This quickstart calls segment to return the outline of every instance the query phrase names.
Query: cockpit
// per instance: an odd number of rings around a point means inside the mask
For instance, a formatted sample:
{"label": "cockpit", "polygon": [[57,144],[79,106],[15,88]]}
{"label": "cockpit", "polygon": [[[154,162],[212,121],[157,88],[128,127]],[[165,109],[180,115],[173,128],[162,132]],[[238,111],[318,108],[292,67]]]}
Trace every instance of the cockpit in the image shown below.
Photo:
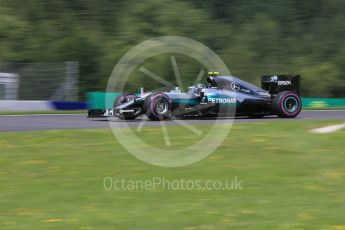
{"label": "cockpit", "polygon": [[[267,95],[266,91],[256,86],[246,82],[242,80],[232,76],[217,76],[217,74],[214,74],[207,77],[207,82],[208,84],[206,85],[199,83],[193,86],[189,87],[188,92],[189,93],[193,93],[200,94],[204,89],[208,88],[212,88],[221,90],[225,90],[244,93],[247,94],[252,94]],[[215,72],[210,72],[213,73],[217,73]]]}

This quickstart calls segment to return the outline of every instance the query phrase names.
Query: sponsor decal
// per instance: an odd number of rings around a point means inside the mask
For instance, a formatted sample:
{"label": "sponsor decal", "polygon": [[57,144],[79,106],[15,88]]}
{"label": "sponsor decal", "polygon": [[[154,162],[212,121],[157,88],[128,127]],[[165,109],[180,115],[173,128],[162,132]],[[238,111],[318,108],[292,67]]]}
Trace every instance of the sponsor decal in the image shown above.
{"label": "sponsor decal", "polygon": [[240,90],[241,92],[250,93],[250,90],[246,89],[242,89]]}
{"label": "sponsor decal", "polygon": [[210,103],[223,104],[231,104],[236,103],[236,99],[234,98],[208,98],[208,102]]}
{"label": "sponsor decal", "polygon": [[310,103],[310,107],[313,108],[324,108],[329,106],[327,102],[323,101],[313,101]]}
{"label": "sponsor decal", "polygon": [[271,77],[271,81],[274,82],[278,80],[278,77],[275,75]]}
{"label": "sponsor decal", "polygon": [[280,86],[285,85],[291,85],[291,81],[278,81],[278,85]]}
{"label": "sponsor decal", "polygon": [[240,89],[240,87],[237,83],[233,82],[232,81],[231,86],[232,90],[237,91],[241,90]]}

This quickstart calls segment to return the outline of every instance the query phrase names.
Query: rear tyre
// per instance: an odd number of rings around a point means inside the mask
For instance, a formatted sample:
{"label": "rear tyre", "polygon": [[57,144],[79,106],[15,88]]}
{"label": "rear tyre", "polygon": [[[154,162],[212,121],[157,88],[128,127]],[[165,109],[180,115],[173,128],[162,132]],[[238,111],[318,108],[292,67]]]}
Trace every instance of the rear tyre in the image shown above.
{"label": "rear tyre", "polygon": [[[120,105],[128,102],[136,97],[136,95],[131,93],[125,93],[117,97],[114,101],[113,106],[113,110],[115,110],[115,106],[116,107]],[[121,115],[123,116],[116,116],[118,117],[122,120],[133,120],[138,116],[127,116]]]}
{"label": "rear tyre", "polygon": [[300,98],[296,93],[288,91],[284,91],[276,95],[273,102],[273,109],[275,113],[278,117],[285,118],[293,118],[297,116],[300,112],[302,107],[302,103]]}
{"label": "rear tyre", "polygon": [[170,119],[171,115],[172,107],[170,98],[165,94],[163,93],[156,93],[149,96],[145,99],[144,106],[144,110],[147,117],[151,120],[155,120],[155,121],[159,120]]}

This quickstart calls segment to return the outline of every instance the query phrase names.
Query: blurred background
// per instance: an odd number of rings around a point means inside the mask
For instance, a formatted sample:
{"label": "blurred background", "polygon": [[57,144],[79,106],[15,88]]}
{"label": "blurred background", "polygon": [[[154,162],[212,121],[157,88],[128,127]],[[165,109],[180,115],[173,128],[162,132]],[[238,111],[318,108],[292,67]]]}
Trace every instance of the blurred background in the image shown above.
{"label": "blurred background", "polygon": [[[116,62],[130,49],[137,44],[153,37],[169,35],[184,36],[199,41],[212,49],[224,60],[233,75],[255,83],[259,83],[259,77],[264,74],[302,74],[302,97],[345,97],[345,64],[345,44],[344,40],[345,28],[345,0],[294,0],[268,1],[246,0],[215,0],[211,1],[197,0],[180,0],[176,1],[160,0],[119,0],[115,1],[111,0],[56,0],[52,1],[38,0],[0,0],[0,72],[14,74],[9,77],[4,74],[0,75],[0,92],[6,90],[3,83],[20,76],[20,84],[9,86],[18,91],[17,98],[6,99],[39,100],[64,100],[69,101],[84,100],[86,91],[105,91],[107,81]],[[169,79],[174,79],[170,59],[150,62],[150,70]],[[195,65],[185,62],[181,63],[177,57],[184,80],[193,82],[198,71]],[[129,88],[149,87],[150,81],[134,80]]]}

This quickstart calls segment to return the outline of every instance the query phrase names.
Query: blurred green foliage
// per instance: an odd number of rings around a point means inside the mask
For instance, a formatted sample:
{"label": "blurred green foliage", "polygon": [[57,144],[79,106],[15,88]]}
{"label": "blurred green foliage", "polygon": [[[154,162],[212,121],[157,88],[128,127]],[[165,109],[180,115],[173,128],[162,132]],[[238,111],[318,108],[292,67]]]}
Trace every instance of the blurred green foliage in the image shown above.
{"label": "blurred green foliage", "polygon": [[[138,1],[134,0],[97,0],[56,0],[52,1],[38,0],[0,0],[0,61],[31,62],[62,62],[71,60],[80,62],[80,84],[81,94],[87,91],[104,91],[112,69],[120,58],[135,45],[149,38],[168,35],[184,36],[201,42],[216,51],[228,66],[232,74],[255,83],[259,83],[259,76],[265,74],[302,74],[302,96],[332,97],[345,97],[345,80],[344,76],[345,48],[344,38],[345,30],[345,0],[283,0],[279,1],[235,0],[216,0],[212,1],[196,0],[185,1],[151,0]],[[173,72],[168,57],[166,61],[162,60],[148,63],[151,71],[158,73],[168,79],[173,79]],[[185,84],[192,82],[200,70],[194,65],[177,58]],[[130,85],[131,89],[140,86],[150,88],[150,81],[140,80],[137,73]]]}

